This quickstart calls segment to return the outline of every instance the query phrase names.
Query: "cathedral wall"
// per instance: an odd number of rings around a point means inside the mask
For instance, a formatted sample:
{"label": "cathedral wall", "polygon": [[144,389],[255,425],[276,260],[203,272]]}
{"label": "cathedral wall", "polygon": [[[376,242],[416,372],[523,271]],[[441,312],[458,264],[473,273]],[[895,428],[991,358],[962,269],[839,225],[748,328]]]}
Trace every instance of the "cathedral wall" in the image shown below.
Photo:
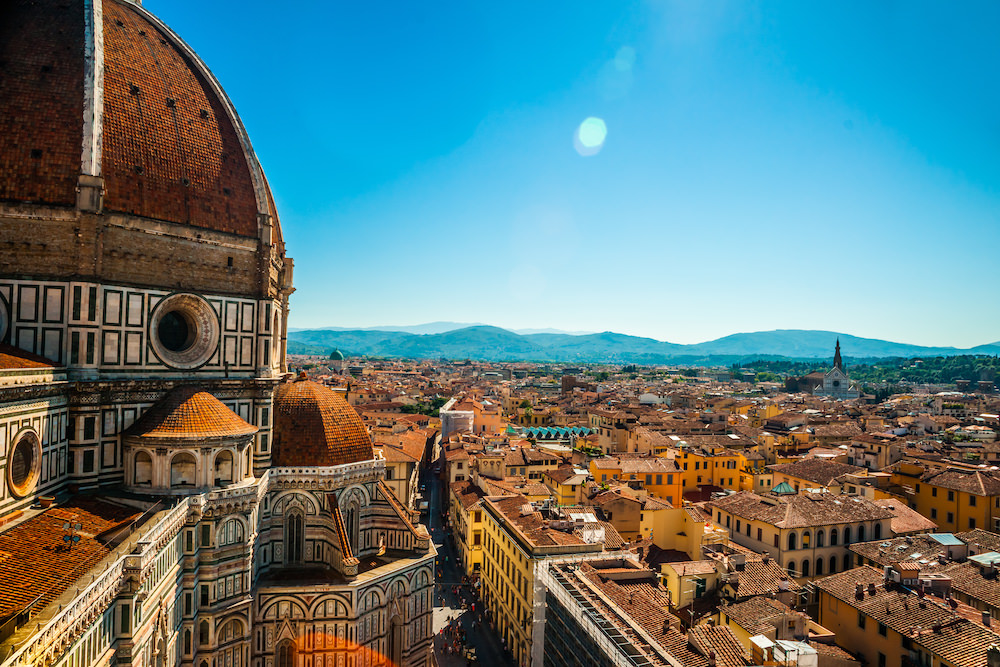
{"label": "cathedral wall", "polygon": [[257,592],[254,609],[253,667],[275,667],[277,653],[290,649],[297,664],[331,667],[358,667],[376,665],[395,665],[399,667],[416,667],[428,664],[432,635],[433,580],[432,573],[434,557],[433,552],[402,567],[388,566],[377,568],[355,582],[343,585],[261,587]]}
{"label": "cathedral wall", "polygon": [[203,332],[207,337],[201,357],[177,362],[167,357],[158,342],[156,308],[162,301],[168,309],[174,301],[165,301],[173,292],[134,288],[117,284],[0,279],[0,339],[28,352],[45,356],[58,364],[67,366],[72,376],[79,379],[187,376],[197,375],[258,377],[278,374],[280,366],[278,347],[281,304],[277,301],[209,295],[203,297],[212,330]]}
{"label": "cathedral wall", "polygon": [[[279,298],[277,276],[270,276],[270,270],[261,271],[261,264],[271,263],[271,255],[256,237],[240,236],[202,228],[115,213],[98,214],[80,213],[70,209],[0,203],[0,274],[18,277],[76,280],[160,288],[170,290],[216,293],[253,298]],[[280,258],[274,270],[281,271]]]}
{"label": "cathedral wall", "polygon": [[[121,434],[172,387],[172,383],[138,379],[130,382],[113,381],[107,382],[78,383],[70,394],[69,453],[67,472],[72,482],[83,488],[96,485],[125,483],[125,449]],[[255,475],[259,476],[269,466],[274,380],[206,379],[200,383],[236,414],[260,429],[254,437],[251,462]]]}
{"label": "cathedral wall", "polygon": [[[54,495],[64,485],[68,455],[67,427],[69,423],[69,412],[66,399],[62,396],[53,396],[24,401],[0,402],[0,516],[6,516],[9,512],[32,505],[40,495]],[[21,456],[30,449],[34,450],[28,472],[34,479],[28,479],[18,490],[16,477],[22,477],[21,473],[13,474],[16,447],[21,447]],[[22,459],[15,464],[21,468],[26,460]],[[34,447],[31,441],[37,438],[38,446]]]}

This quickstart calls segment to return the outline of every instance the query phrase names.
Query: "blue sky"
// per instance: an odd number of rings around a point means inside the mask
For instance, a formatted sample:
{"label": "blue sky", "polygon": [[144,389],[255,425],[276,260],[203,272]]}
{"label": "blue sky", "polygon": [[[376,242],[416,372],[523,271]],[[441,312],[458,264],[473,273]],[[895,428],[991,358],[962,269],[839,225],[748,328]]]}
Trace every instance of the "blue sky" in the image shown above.
{"label": "blue sky", "polygon": [[[409,324],[441,320],[626,333],[689,344],[737,332],[785,328],[826,329],[911,343],[965,347],[1000,340],[1000,3],[504,2],[235,3],[146,0],[145,4],[191,44],[218,76],[244,120],[274,192],[296,277],[290,324],[303,327]],[[608,133],[597,154],[581,155],[573,135],[586,118],[602,119]]]}

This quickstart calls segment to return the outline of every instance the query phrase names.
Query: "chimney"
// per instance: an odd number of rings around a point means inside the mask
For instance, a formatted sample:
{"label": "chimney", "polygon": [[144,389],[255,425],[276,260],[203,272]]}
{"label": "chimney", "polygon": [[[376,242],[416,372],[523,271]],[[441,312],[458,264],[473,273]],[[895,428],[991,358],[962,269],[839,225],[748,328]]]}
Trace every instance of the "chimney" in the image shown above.
{"label": "chimney", "polygon": [[869,583],[867,587],[868,592],[869,596],[874,596],[876,593],[876,587],[874,583]]}
{"label": "chimney", "polygon": [[991,626],[991,614],[988,610],[982,612],[982,625],[988,628],[992,627]]}
{"label": "chimney", "polygon": [[861,600],[864,598],[864,589],[863,584],[857,582],[856,586],[855,595],[856,599]]}

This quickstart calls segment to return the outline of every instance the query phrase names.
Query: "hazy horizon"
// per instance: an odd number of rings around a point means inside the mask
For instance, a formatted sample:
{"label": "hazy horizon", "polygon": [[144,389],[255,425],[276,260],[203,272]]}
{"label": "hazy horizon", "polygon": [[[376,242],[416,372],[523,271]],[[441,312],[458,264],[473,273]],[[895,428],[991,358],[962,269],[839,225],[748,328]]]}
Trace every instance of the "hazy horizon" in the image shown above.
{"label": "hazy horizon", "polygon": [[[439,324],[456,325],[446,331],[452,331],[472,327],[494,327],[517,333],[532,331],[550,331],[569,335],[580,336],[604,333],[613,333],[652,339],[661,342],[689,345],[709,342],[735,335],[769,333],[784,331],[812,331],[851,336],[860,338],[912,345],[922,345],[906,339],[882,339],[859,335],[846,330],[782,328],[748,331],[733,331],[714,338],[687,342],[646,336],[613,329],[603,329],[591,331],[569,331],[548,327],[531,327],[517,328],[488,323],[469,323],[437,320],[432,322],[424,322],[413,324],[388,324],[368,326],[330,325],[323,325],[312,327],[290,326],[289,331],[354,330],[385,330],[410,329]],[[958,349],[969,349],[985,345],[1000,344],[1000,338],[966,345],[928,345],[924,347],[952,347]]]}

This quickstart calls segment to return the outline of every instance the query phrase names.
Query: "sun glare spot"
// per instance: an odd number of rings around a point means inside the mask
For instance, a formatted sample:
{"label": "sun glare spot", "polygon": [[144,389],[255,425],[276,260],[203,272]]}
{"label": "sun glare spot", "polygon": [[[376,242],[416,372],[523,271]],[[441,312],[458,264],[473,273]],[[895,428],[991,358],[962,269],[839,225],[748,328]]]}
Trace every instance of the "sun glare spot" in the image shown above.
{"label": "sun glare spot", "polygon": [[614,59],[614,63],[615,67],[618,71],[623,72],[631,70],[635,63],[636,57],[635,49],[629,46],[623,46],[618,51]]}
{"label": "sun glare spot", "polygon": [[604,120],[596,117],[588,117],[579,125],[574,135],[574,145],[578,153],[583,156],[589,156],[597,154],[603,148],[607,133],[607,128]]}

